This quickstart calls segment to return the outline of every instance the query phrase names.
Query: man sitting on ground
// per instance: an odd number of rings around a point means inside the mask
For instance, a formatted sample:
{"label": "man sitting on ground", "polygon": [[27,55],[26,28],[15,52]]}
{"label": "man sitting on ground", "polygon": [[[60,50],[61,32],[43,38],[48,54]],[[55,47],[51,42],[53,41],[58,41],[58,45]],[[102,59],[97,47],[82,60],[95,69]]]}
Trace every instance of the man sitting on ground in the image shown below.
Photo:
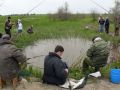
{"label": "man sitting on ground", "polygon": [[19,49],[14,45],[12,43],[10,39],[10,36],[7,34],[6,34],[2,36],[2,39],[0,39],[0,87],[2,88],[4,84],[5,81],[12,81],[13,87],[15,88],[17,84],[18,79],[18,75],[20,71],[21,70],[20,65],[22,65],[26,62],[26,58],[23,54],[20,49]]}
{"label": "man sitting on ground", "polygon": [[67,63],[64,63],[61,59],[61,57],[64,51],[64,48],[62,46],[58,45],[57,45],[54,51],[55,52],[50,52],[49,55],[48,54],[45,58],[44,64],[44,68],[43,83],[58,85],[61,85],[65,83],[66,81],[66,79],[68,75],[68,68],[66,64]]}
{"label": "man sitting on ground", "polygon": [[95,67],[95,72],[100,70],[100,67],[102,67],[106,65],[107,64],[107,60],[109,55],[109,50],[107,42],[105,42],[102,38],[97,36],[98,37],[95,37],[92,39],[93,43],[91,47],[90,46],[90,50],[89,48],[87,52],[87,57],[84,59],[83,64],[83,73],[85,74],[89,74],[89,72],[88,69],[89,71],[89,66]]}

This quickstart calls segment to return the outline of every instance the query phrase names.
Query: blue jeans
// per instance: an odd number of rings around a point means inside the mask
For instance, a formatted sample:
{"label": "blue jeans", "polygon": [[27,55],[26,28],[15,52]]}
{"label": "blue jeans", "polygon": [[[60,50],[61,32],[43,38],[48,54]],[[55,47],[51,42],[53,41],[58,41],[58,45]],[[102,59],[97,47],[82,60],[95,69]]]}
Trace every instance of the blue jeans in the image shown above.
{"label": "blue jeans", "polygon": [[104,32],[104,25],[99,25],[99,32]]}

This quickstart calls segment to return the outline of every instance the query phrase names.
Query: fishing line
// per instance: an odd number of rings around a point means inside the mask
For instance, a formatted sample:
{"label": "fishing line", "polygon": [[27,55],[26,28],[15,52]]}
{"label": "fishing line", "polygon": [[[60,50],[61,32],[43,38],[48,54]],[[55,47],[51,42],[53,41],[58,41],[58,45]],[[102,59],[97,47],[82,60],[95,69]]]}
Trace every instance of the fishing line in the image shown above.
{"label": "fishing line", "polygon": [[26,13],[29,14],[31,12],[44,2],[46,1],[44,0],[41,1],[30,10]]}
{"label": "fishing line", "polygon": [[92,0],[90,0],[91,2],[98,6],[102,9],[109,13],[111,13],[109,11],[102,6],[96,2]]}

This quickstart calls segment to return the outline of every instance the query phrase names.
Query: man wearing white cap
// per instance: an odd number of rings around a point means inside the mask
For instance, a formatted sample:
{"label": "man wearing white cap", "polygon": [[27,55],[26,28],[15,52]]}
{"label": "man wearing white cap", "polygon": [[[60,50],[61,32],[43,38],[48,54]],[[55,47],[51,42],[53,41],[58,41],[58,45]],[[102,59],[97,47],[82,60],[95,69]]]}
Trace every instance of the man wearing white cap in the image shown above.
{"label": "man wearing white cap", "polygon": [[107,60],[109,55],[109,48],[107,42],[104,41],[101,37],[97,36],[92,39],[93,43],[91,47],[88,49],[87,53],[87,57],[84,59],[83,64],[83,73],[85,74],[89,74],[89,66],[95,67],[95,72],[100,70],[100,67],[102,67],[106,65],[107,64]]}

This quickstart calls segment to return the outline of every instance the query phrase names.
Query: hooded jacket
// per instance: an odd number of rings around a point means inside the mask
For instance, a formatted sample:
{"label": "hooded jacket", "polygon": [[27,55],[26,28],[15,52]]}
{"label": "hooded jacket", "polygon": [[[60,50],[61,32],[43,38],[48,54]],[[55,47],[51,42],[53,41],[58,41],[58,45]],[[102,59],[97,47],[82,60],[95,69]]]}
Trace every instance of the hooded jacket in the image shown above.
{"label": "hooded jacket", "polygon": [[50,52],[52,53],[48,53],[50,54],[45,57],[44,65],[44,69],[43,82],[44,83],[57,85],[61,85],[65,83],[68,73],[65,71],[66,66],[64,62],[63,63],[61,59],[57,54]]}
{"label": "hooded jacket", "polygon": [[10,80],[14,78],[15,76],[16,78],[16,74],[17,76],[20,70],[20,68],[19,64],[21,64],[25,62],[26,62],[26,58],[22,53],[20,49],[19,49],[8,40],[6,40],[0,39],[0,75],[3,80]]}

